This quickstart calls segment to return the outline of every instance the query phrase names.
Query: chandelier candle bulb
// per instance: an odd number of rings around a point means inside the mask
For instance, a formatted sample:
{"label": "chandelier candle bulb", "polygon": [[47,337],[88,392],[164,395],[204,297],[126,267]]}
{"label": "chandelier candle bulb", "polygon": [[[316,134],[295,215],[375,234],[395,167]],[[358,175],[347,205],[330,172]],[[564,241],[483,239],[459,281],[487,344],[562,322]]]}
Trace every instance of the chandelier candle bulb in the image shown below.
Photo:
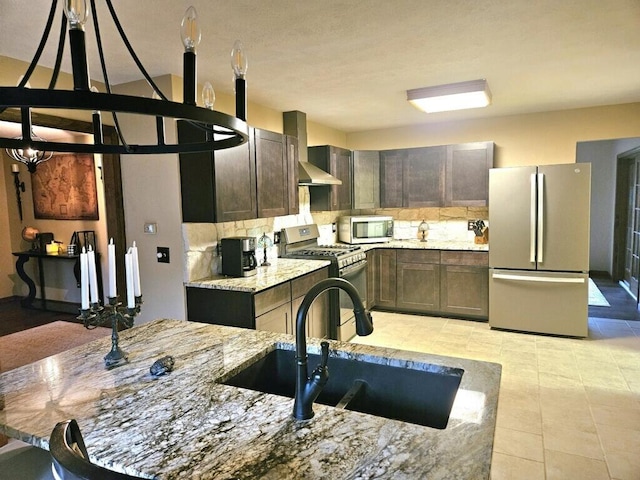
{"label": "chandelier candle bulb", "polygon": [[88,254],[89,286],[90,294],[90,300],[91,304],[97,304],[99,300],[97,282],[96,265],[95,256],[95,252],[90,244],[87,254]]}
{"label": "chandelier candle bulb", "polygon": [[88,260],[88,256],[84,246],[80,255],[81,284],[81,306],[82,310],[89,310],[89,281]]}
{"label": "chandelier candle bulb", "polygon": [[12,167],[12,173],[19,173],[19,168],[18,164],[12,164],[11,169]]}
{"label": "chandelier candle bulb", "polygon": [[116,283],[116,274],[115,251],[115,246],[113,242],[113,238],[111,238],[108,247],[108,263],[109,273],[108,277],[109,283],[109,292],[108,294],[110,298],[115,298],[117,294]]}

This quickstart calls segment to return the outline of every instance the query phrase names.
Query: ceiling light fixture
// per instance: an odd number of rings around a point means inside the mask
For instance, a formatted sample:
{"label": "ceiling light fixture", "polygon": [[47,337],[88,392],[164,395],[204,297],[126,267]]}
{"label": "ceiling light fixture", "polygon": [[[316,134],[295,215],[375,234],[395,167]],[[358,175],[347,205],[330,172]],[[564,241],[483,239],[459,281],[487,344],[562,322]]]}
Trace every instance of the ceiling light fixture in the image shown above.
{"label": "ceiling light fixture", "polygon": [[[195,100],[196,80],[196,49],[200,40],[200,31],[195,10],[192,6],[186,11],[180,30],[184,48],[184,88],[183,103],[169,101],[152,80],[131,46],[114,10],[111,0],[105,0],[112,19],[125,46],[141,73],[153,89],[156,98],[146,98],[112,93],[106,67],[95,0],[90,0],[90,9],[86,0],[64,0],[64,12],[61,23],[56,60],[49,86],[45,89],[28,88],[27,82],[35,69],[48,39],[56,13],[57,0],[53,0],[47,23],[32,61],[17,87],[0,87],[0,114],[7,109],[20,109],[22,136],[15,138],[0,137],[0,148],[27,151],[89,153],[118,154],[147,154],[184,153],[225,149],[245,143],[248,138],[248,127],[246,123],[246,86],[244,76],[246,69],[246,55],[241,51],[243,72],[240,79],[235,69],[235,89],[242,92],[243,100],[237,103],[235,117],[211,109],[211,90],[207,87],[205,107],[198,107]],[[69,109],[85,111],[93,120],[93,144],[66,142],[47,141],[33,134],[31,126],[31,109]],[[155,117],[158,125],[165,119],[185,120],[208,133],[204,141],[189,143],[166,143],[163,128],[157,128],[157,142],[140,145],[128,144],[123,137],[116,113],[122,113]],[[100,93],[90,86],[86,54],[84,24],[91,14],[106,92]],[[55,89],[62,59],[67,27],[67,23],[74,85],[74,90],[59,90]],[[100,112],[111,112],[120,144],[104,144]]]}
{"label": "ceiling light fixture", "polygon": [[491,93],[485,79],[476,80],[442,85],[415,89],[407,91],[407,100],[417,108],[428,113],[486,107],[491,103]]}

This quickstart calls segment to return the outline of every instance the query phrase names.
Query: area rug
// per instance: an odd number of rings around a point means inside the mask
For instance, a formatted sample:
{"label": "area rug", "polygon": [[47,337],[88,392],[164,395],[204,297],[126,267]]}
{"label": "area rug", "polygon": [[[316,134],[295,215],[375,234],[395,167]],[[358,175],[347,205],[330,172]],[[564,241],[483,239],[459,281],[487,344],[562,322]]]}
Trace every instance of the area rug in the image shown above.
{"label": "area rug", "polygon": [[99,327],[88,331],[82,324],[63,321],[56,321],[47,324],[0,337],[0,373],[9,370],[22,366],[103,337],[111,334],[111,328]]}
{"label": "area rug", "polygon": [[609,303],[591,278],[589,278],[588,295],[588,305],[593,306],[599,306],[610,307]]}

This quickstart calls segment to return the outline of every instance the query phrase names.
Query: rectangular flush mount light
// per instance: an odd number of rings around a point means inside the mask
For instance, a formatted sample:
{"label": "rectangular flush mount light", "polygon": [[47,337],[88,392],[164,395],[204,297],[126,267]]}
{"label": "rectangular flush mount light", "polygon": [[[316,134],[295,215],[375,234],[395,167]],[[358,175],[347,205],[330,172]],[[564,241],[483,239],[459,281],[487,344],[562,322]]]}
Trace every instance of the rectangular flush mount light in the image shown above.
{"label": "rectangular flush mount light", "polygon": [[407,91],[407,100],[417,108],[428,113],[485,107],[491,103],[491,93],[485,79],[476,80],[421,88]]}

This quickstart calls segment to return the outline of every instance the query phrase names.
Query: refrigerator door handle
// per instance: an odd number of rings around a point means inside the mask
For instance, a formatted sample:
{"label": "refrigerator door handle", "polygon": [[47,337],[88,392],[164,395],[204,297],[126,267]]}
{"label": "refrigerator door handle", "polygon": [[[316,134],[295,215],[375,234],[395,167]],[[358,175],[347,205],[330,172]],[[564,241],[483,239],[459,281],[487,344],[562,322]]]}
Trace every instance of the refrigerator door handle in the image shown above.
{"label": "refrigerator door handle", "polygon": [[537,263],[543,263],[543,253],[544,247],[543,243],[544,225],[544,179],[545,177],[543,173],[538,173],[538,179],[537,184],[538,190],[537,201],[538,205],[537,220],[538,220],[537,227]]}
{"label": "refrigerator door handle", "polygon": [[585,283],[586,279],[585,278],[567,277],[551,277],[536,275],[538,276],[531,276],[510,274],[494,273],[492,276],[493,279],[505,280],[509,280],[529,282],[561,283],[572,283],[576,284]]}
{"label": "refrigerator door handle", "polygon": [[531,188],[530,191],[531,198],[530,199],[530,262],[535,264],[536,258],[536,249],[535,251],[536,243],[536,173],[531,174],[530,183]]}

